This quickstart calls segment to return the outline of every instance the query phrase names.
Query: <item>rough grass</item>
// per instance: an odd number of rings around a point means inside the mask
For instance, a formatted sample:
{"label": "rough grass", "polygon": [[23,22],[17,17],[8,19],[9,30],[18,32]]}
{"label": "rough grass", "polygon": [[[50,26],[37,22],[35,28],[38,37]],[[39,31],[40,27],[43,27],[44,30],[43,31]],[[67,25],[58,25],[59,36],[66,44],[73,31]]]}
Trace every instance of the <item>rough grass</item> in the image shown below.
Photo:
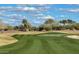
{"label": "rough grass", "polygon": [[61,33],[53,32],[51,33],[45,33],[48,34],[54,34],[52,35],[56,34],[54,35],[59,34],[63,34],[63,35],[61,36],[55,37],[57,36],[40,36],[38,35],[43,35],[45,34],[33,35],[14,35],[13,37],[19,40],[18,41],[18,42],[14,44],[9,45],[0,47],[0,53],[13,54],[63,54],[61,53],[69,54],[73,53],[74,55],[74,53],[78,54],[79,52],[79,40],[77,40],[73,39],[73,40],[70,38],[65,37],[65,36],[66,35],[68,34]]}

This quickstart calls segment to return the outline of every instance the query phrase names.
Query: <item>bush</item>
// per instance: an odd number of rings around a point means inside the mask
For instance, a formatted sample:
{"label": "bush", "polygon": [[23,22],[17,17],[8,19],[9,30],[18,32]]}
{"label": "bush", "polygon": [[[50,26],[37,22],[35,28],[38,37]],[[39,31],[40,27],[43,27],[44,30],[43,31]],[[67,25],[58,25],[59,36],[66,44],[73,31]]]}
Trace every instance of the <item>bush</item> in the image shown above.
{"label": "bush", "polygon": [[53,30],[52,29],[52,27],[50,26],[46,26],[43,28],[47,31]]}
{"label": "bush", "polygon": [[75,24],[74,27],[76,30],[79,30],[79,24]]}

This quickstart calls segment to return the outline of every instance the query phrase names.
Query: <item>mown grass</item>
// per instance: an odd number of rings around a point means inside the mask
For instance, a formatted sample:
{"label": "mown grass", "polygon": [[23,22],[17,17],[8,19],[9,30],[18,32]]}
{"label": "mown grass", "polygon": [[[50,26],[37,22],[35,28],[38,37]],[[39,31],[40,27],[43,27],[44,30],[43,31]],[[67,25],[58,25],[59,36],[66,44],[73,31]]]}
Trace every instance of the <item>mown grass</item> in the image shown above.
{"label": "mown grass", "polygon": [[[0,53],[11,54],[60,54],[64,53],[65,54],[69,54],[73,53],[74,55],[74,53],[78,54],[79,52],[79,40],[73,39],[71,39],[64,36],[68,34],[60,33],[55,32],[57,33],[53,32],[50,32],[52,33],[47,33],[36,35],[14,35],[13,37],[19,40],[18,41],[18,42],[13,44],[0,47]],[[64,34],[61,36],[38,36],[40,35],[44,35],[45,34],[49,34],[47,35],[51,34],[53,35],[56,34],[54,35],[59,34]]]}

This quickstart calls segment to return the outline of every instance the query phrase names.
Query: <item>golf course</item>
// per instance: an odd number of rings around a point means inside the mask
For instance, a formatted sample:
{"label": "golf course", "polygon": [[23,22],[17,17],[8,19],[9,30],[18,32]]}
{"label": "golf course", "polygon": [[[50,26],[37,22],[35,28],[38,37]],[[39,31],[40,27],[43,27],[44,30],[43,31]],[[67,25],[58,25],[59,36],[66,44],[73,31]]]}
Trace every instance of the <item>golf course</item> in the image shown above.
{"label": "golf course", "polygon": [[[18,33],[20,34],[14,34],[10,36],[13,37],[14,38],[18,41],[14,43],[1,46],[0,47],[0,55],[1,53],[4,54],[64,54],[62,53],[66,54],[77,53],[75,54],[79,53],[79,40],[77,39],[69,38],[65,36],[71,35],[71,34],[66,33],[54,32],[46,32],[40,33],[38,32],[34,34],[30,32],[28,35],[28,33],[24,34]],[[9,36],[11,35],[6,34],[5,36],[8,35]],[[73,33],[72,36],[73,35],[74,35]]]}
{"label": "golf course", "polygon": [[61,5],[57,4],[47,4],[43,5],[37,4],[20,4],[22,5],[14,4],[1,4],[0,7],[0,54],[79,54],[79,15],[78,17],[79,13],[78,14],[79,10],[79,6],[75,5],[59,4]]}

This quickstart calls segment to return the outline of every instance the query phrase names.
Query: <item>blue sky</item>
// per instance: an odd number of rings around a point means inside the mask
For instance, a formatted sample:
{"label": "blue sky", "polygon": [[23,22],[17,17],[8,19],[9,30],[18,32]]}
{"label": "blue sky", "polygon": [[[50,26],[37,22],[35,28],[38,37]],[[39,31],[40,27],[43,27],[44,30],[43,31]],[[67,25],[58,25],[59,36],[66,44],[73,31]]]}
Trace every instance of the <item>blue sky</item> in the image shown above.
{"label": "blue sky", "polygon": [[22,19],[26,19],[33,25],[39,25],[43,23],[46,19],[51,18],[57,21],[64,19],[71,19],[75,21],[79,22],[78,19],[79,21],[79,5],[77,4],[49,4],[51,5],[45,4],[0,4],[0,18],[4,23],[12,25],[17,25],[21,24]]}

